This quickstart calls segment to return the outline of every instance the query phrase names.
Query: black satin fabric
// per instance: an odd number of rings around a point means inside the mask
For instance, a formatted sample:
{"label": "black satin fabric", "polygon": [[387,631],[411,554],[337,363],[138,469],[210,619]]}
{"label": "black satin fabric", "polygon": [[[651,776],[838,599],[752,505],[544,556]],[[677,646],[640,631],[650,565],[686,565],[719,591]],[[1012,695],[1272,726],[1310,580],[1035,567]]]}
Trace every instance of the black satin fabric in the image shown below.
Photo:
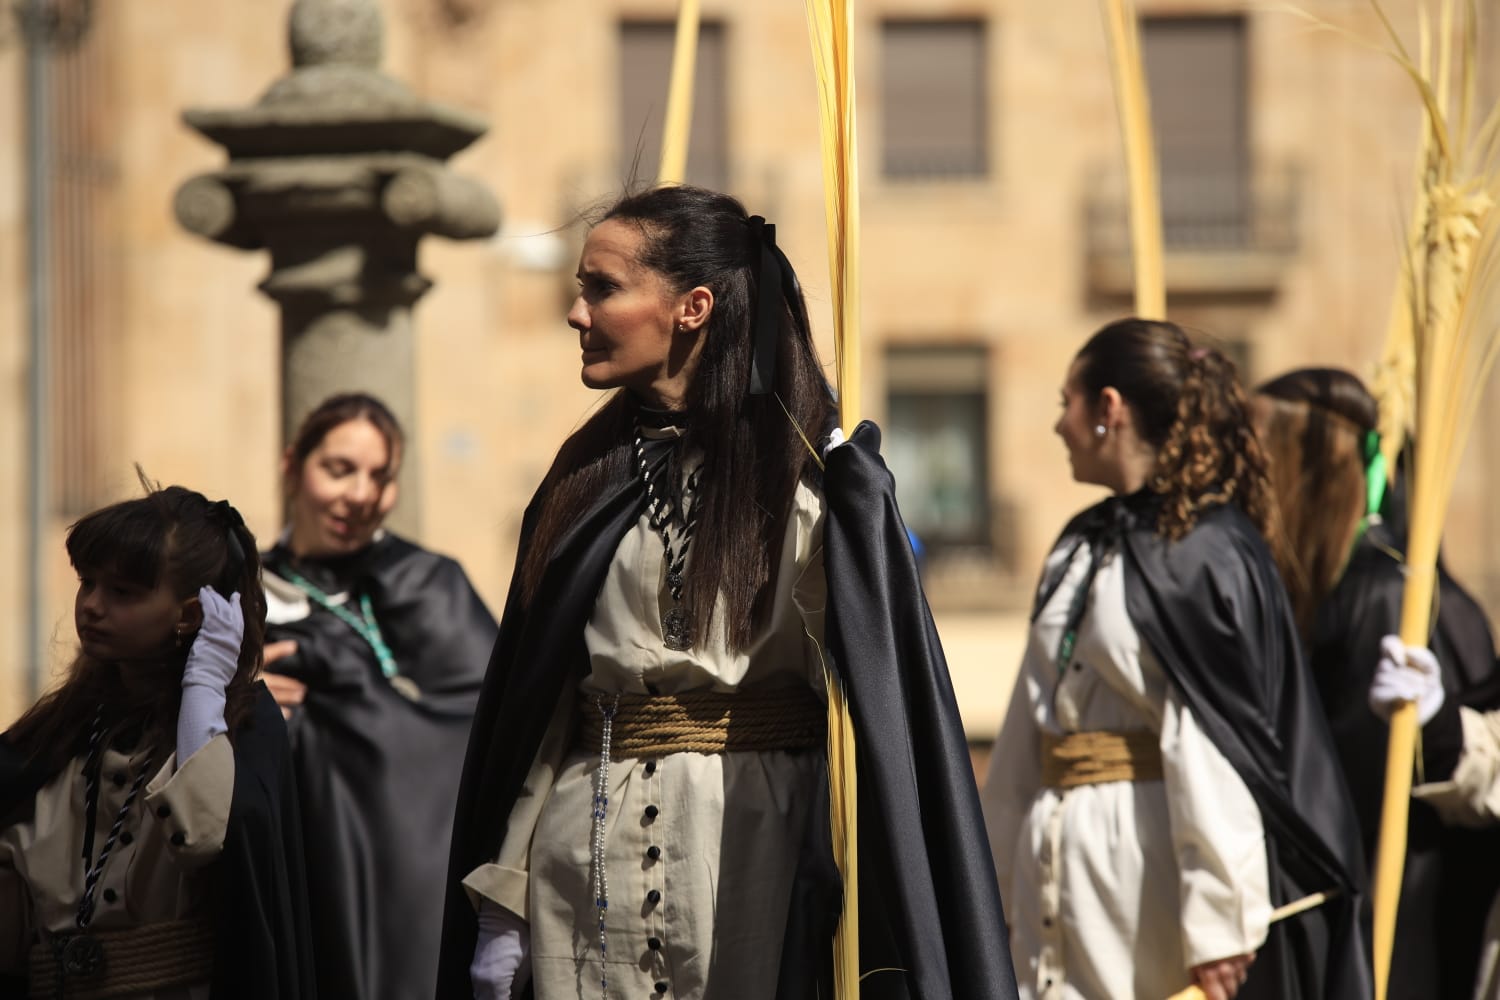
{"label": "black satin fabric", "polygon": [[447,844],[465,748],[484,663],[497,630],[493,619],[457,563],[389,534],[356,556],[331,562],[297,561],[280,545],[265,555],[266,573],[281,575],[291,566],[321,589],[369,595],[376,621],[402,675],[422,692],[414,701],[384,677],[372,649],[349,625],[316,604],[307,619],[268,627],[267,642],[296,639],[298,652],[267,667],[308,684],[306,703],[293,711],[288,728],[302,798],[310,896],[312,900],[319,990],[324,996],[360,1000],[427,1000],[431,993],[439,945]]}
{"label": "black satin fabric", "polygon": [[1098,543],[1120,545],[1125,558],[1127,611],[1143,641],[1150,647],[1199,724],[1240,776],[1259,806],[1266,835],[1272,905],[1279,906],[1318,891],[1337,890],[1337,898],[1299,916],[1274,924],[1238,996],[1243,1000],[1363,1000],[1372,994],[1369,958],[1356,922],[1366,889],[1365,864],[1358,825],[1316,689],[1304,663],[1289,604],[1270,553],[1254,526],[1237,506],[1225,505],[1204,512],[1189,535],[1170,543],[1155,533],[1158,499],[1144,492],[1124,498],[1112,498],[1082,514],[1063,533],[1090,537]]}
{"label": "black satin fabric", "polygon": [[[878,448],[878,434],[870,424],[858,431],[853,445],[833,451],[824,485],[828,506],[824,556],[829,582],[828,652],[848,680],[860,756],[861,966],[864,970],[899,968],[904,974],[875,973],[862,983],[867,998],[1015,997],[995,878],[980,815],[972,772],[948,679]],[[643,497],[634,477],[615,485],[561,540],[529,608],[524,608],[514,579],[476,716],[455,821],[437,996],[442,1000],[467,1000],[473,995],[468,970],[476,938],[475,915],[460,880],[497,854],[510,812],[559,698],[568,695],[588,672],[583,630],[620,540],[641,514]],[[832,940],[843,892],[830,848],[826,774],[822,776],[803,834],[784,937],[777,1000],[828,997]],[[541,505],[535,498],[523,519],[520,566]],[[516,1000],[533,996],[529,984]]]}
{"label": "black satin fabric", "polygon": [[[252,718],[233,735],[234,784],[223,852],[208,871],[216,918],[213,974],[210,995],[214,1000],[313,1000],[317,996],[298,797],[281,713],[267,690],[257,684],[258,698]],[[14,823],[29,818],[36,794],[56,773],[25,766],[24,755],[0,737],[0,823]],[[0,996],[26,996],[24,977],[0,977]]]}
{"label": "black satin fabric", "polygon": [[[1405,546],[1398,523],[1373,526],[1353,551],[1342,579],[1318,611],[1309,643],[1309,664],[1327,712],[1342,768],[1352,793],[1366,855],[1373,859],[1377,839],[1387,756],[1388,726],[1369,710],[1367,698],[1383,635],[1398,633],[1404,579],[1398,555]],[[1410,805],[1407,848],[1388,995],[1393,1000],[1468,1000],[1472,996],[1485,918],[1500,883],[1500,831],[1445,828],[1434,810],[1418,800]],[[1440,663],[1447,697],[1442,710],[1422,731],[1426,780],[1442,780],[1452,772],[1462,745],[1459,705],[1488,711],[1500,706],[1500,672],[1496,668],[1492,636],[1483,610],[1440,566],[1437,617],[1430,644]]]}
{"label": "black satin fabric", "polygon": [[[583,631],[618,544],[643,510],[643,491],[634,477],[619,483],[560,540],[528,608],[520,597],[520,570],[540,512],[540,494],[532,500],[523,517],[517,563],[475,715],[459,789],[448,868],[436,996],[441,1000],[471,1000],[474,994],[468,971],[477,938],[476,913],[461,882],[475,868],[494,859],[504,838],[508,818],[558,702],[586,676],[588,659]],[[529,983],[515,998],[525,1000],[533,995]]]}
{"label": "black satin fabric", "polygon": [[868,421],[857,427],[848,444],[826,454],[824,558],[828,587],[826,645],[846,686],[857,739],[862,996],[873,998],[1015,998],[1017,992],[1002,907],[967,744],[946,663],[895,498],[894,481],[879,454],[880,431]]}

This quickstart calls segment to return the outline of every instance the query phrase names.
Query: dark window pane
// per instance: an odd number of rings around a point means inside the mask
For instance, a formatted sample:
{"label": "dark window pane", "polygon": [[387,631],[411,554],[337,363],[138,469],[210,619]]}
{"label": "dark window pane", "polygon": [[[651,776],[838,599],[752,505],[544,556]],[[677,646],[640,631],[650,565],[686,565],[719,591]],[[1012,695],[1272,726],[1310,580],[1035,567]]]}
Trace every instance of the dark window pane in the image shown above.
{"label": "dark window pane", "polygon": [[1248,241],[1249,162],[1248,157],[1246,28],[1244,17],[1146,17],[1142,22],[1142,45],[1160,164],[1163,221],[1167,243],[1176,246],[1240,246]]}
{"label": "dark window pane", "polygon": [[[625,21],[620,24],[620,168],[622,177],[629,177],[633,167],[636,180],[654,181],[658,171],[675,36],[675,23],[659,21]],[[727,122],[724,59],[724,34],[721,23],[702,21],[700,27],[695,64],[694,97],[685,180],[720,191],[727,186]]]}
{"label": "dark window pane", "polygon": [[902,21],[883,23],[883,164],[885,175],[895,178],[919,178],[981,176],[988,170],[985,31],[983,23],[976,20],[938,21]]}
{"label": "dark window pane", "polygon": [[986,357],[983,349],[968,347],[936,347],[928,348],[892,348],[887,359],[889,383],[886,453],[897,483],[898,498],[905,521],[928,550],[939,555],[944,548],[959,547],[986,549],[990,546],[987,427]]}

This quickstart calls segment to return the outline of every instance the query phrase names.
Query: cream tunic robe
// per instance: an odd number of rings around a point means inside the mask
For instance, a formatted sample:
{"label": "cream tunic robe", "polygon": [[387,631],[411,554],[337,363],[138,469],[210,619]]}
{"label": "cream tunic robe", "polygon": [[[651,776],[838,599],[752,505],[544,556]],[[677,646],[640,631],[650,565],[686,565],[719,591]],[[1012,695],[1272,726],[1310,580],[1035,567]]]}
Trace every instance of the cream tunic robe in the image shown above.
{"label": "cream tunic robe", "polygon": [[[91,931],[116,931],[152,923],[190,919],[208,919],[206,889],[200,870],[221,855],[226,832],[234,780],[234,761],[228,737],[221,734],[210,740],[179,768],[175,753],[158,766],[133,803],[97,886]],[[33,933],[72,933],[84,883],[82,849],[86,824],[83,758],[78,756],[37,794],[33,818],[0,830],[0,972],[25,975]],[[94,842],[96,859],[145,757],[144,751],[125,753],[108,747],[103,753]],[[207,984],[153,994],[140,1000],[204,1000],[210,991]]]}
{"label": "cream tunic robe", "polygon": [[[1060,585],[1035,620],[1007,716],[995,745],[982,799],[1011,936],[1010,945],[1022,999],[1162,1000],[1188,986],[1193,965],[1254,951],[1266,938],[1270,910],[1264,837],[1259,810],[1237,773],[1200,729],[1127,617],[1122,559],[1107,554],[1095,577],[1087,610],[1079,627],[1072,666],[1060,677],[1056,657],[1070,604],[1087,573],[1089,546],[1078,548]],[[1064,791],[1040,787],[1042,732],[1150,730],[1160,735],[1164,779],[1089,785]],[[1049,573],[1068,555],[1064,547],[1048,557]]]}
{"label": "cream tunic robe", "polygon": [[[618,759],[610,764],[606,833],[608,992],[609,997],[700,997],[757,1000],[774,996],[790,891],[810,798],[825,757],[821,752],[736,752],[721,754],[676,753],[659,759]],[[821,498],[805,485],[798,488],[783,546],[771,620],[746,651],[729,652],[718,613],[707,636],[682,653],[664,647],[660,622],[663,605],[669,607],[662,542],[643,515],[618,546],[585,632],[592,670],[582,687],[589,692],[673,693],[758,686],[808,685],[822,697],[823,580]],[[601,996],[600,940],[591,879],[591,808],[598,755],[572,746],[575,692],[568,690],[558,708],[513,811],[498,858],[464,879],[472,895],[485,896],[530,921],[532,971],[538,1000]]]}
{"label": "cream tunic robe", "polygon": [[[1461,705],[1459,709],[1463,733],[1463,747],[1458,763],[1448,780],[1419,785],[1412,791],[1415,797],[1432,805],[1447,823],[1465,826],[1487,826],[1500,822],[1500,711],[1483,712]],[[1496,897],[1486,924],[1476,983],[1475,997],[1479,1000],[1500,1000],[1500,896]]]}

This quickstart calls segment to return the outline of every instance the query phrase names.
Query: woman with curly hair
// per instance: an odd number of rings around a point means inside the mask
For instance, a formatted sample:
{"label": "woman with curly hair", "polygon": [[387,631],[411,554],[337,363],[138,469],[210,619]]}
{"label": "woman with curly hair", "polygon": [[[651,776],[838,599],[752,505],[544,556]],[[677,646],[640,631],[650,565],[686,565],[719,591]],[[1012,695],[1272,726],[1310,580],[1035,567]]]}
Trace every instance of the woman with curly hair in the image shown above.
{"label": "woman with curly hair", "polygon": [[[1056,430],[1067,448],[1075,480],[1107,487],[1115,495],[1074,518],[1045,562],[1026,652],[983,795],[1022,998],[1163,998],[1196,983],[1208,997],[1359,998],[1370,989],[1355,916],[1363,862],[1351,805],[1336,769],[1328,730],[1302,662],[1290,607],[1266,539],[1275,511],[1262,455],[1232,363],[1213,348],[1198,347],[1174,324],[1128,318],[1102,328],[1081,349],[1067,373]],[[1272,923],[1273,909],[1330,890],[1335,898],[1286,922]]]}

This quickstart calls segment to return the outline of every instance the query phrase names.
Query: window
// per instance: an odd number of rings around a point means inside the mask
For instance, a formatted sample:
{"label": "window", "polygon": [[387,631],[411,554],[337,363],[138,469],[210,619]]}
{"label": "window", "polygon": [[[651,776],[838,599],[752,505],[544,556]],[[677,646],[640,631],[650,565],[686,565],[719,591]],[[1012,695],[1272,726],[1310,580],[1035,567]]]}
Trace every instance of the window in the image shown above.
{"label": "window", "polygon": [[1249,241],[1249,189],[1246,30],[1244,17],[1143,18],[1142,45],[1159,156],[1165,241],[1172,246],[1240,246]]}
{"label": "window", "polygon": [[988,170],[986,41],[984,23],[978,20],[892,20],[882,25],[883,89],[883,171],[887,177],[901,179],[931,179],[984,176]]}
{"label": "window", "polygon": [[[648,181],[657,177],[675,41],[675,24],[670,21],[624,21],[620,27],[620,175]],[[726,93],[724,65],[724,33],[719,22],[701,21],[696,55],[692,113],[685,179],[691,183],[722,191],[728,186]]]}
{"label": "window", "polygon": [[979,346],[890,347],[886,358],[888,393],[888,454],[897,485],[898,501],[907,524],[929,556],[966,549],[988,552],[991,546],[988,480],[987,351]]}

